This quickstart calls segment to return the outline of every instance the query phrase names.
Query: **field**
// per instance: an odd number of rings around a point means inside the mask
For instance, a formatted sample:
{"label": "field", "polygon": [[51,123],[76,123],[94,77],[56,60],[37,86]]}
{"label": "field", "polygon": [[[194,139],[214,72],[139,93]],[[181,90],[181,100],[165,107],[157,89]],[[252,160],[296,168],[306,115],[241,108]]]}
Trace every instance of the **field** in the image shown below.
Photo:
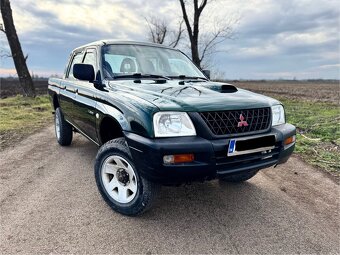
{"label": "field", "polygon": [[[18,79],[12,78],[0,78],[0,97],[1,99],[16,95],[22,93],[22,90],[19,84],[19,83]],[[37,95],[42,95],[47,93],[47,82],[48,82],[46,78],[42,78],[40,79],[36,79],[35,78],[34,83],[36,90]]]}
{"label": "field", "polygon": [[[252,81],[247,82],[230,82],[238,87],[247,89],[276,98],[283,102],[286,112],[287,122],[294,124],[298,129],[296,153],[302,158],[309,163],[326,170],[336,176],[340,176],[340,166],[339,162],[340,154],[340,132],[339,128],[340,116],[339,91],[340,91],[339,83],[330,81],[315,81],[311,82],[293,81]],[[30,134],[52,123],[52,116],[50,113],[50,106],[46,94],[47,80],[41,80],[37,83],[39,88],[37,92],[43,95],[33,99],[23,98],[19,96],[0,99],[0,150]],[[7,97],[17,93],[18,89],[18,82],[2,81],[1,90],[1,97]],[[11,83],[14,89],[11,89]]]}
{"label": "field", "polygon": [[340,88],[339,81],[276,81],[256,81],[242,82],[239,81],[235,82],[229,82],[238,87],[251,90],[258,93],[263,94],[274,97],[285,98],[289,99],[304,100],[318,102],[327,102],[336,104],[340,104]]}

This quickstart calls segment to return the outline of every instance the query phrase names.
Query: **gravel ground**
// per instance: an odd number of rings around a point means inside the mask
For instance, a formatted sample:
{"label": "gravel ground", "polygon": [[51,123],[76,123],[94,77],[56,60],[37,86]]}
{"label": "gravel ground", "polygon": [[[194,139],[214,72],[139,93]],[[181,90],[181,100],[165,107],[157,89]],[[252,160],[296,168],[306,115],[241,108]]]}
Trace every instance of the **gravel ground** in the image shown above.
{"label": "gravel ground", "polygon": [[68,148],[58,146],[54,138],[53,127],[49,127],[12,147],[0,152],[0,213],[1,217],[0,236],[0,254],[20,253],[24,254],[57,253],[231,253],[339,253],[339,186],[336,180],[304,163],[298,157],[292,157],[287,164],[278,167],[264,170],[251,180],[242,184],[225,184],[214,181],[178,187],[163,187],[152,210],[137,218],[126,217],[114,212],[103,202],[96,188],[93,173],[93,165],[97,147],[79,135],[75,135],[74,143]]}

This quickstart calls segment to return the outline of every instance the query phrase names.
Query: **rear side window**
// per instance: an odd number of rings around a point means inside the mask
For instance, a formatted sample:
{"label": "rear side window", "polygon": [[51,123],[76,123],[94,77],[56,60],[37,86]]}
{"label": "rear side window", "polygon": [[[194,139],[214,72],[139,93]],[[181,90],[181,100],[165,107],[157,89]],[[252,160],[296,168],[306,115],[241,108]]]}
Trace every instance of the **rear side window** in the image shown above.
{"label": "rear side window", "polygon": [[74,79],[75,79],[73,75],[73,68],[74,64],[81,63],[83,55],[81,53],[77,53],[79,54],[76,54],[73,58],[70,68],[67,78]]}

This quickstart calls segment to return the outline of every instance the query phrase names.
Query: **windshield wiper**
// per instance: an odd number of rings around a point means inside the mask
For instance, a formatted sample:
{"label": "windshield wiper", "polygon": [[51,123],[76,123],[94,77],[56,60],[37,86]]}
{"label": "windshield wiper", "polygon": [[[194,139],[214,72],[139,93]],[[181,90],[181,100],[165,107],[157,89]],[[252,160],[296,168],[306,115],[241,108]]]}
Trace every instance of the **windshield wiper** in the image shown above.
{"label": "windshield wiper", "polygon": [[208,81],[208,79],[204,77],[194,76],[178,75],[180,76],[167,76],[170,78],[174,79],[189,80],[201,80]]}
{"label": "windshield wiper", "polygon": [[157,78],[163,79],[170,80],[170,77],[159,75],[152,74],[148,74],[134,73],[135,74],[123,75],[118,75],[113,77],[114,79],[125,78],[144,78],[159,79]]}

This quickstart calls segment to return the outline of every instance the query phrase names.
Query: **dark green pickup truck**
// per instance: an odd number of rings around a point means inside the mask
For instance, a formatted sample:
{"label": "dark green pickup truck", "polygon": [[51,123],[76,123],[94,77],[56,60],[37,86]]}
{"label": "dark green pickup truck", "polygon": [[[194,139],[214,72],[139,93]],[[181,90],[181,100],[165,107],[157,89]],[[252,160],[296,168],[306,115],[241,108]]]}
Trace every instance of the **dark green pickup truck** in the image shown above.
{"label": "dark green pickup truck", "polygon": [[283,105],[277,100],[241,89],[229,84],[209,81],[208,72],[201,72],[181,51],[155,44],[104,40],[88,44],[72,51],[63,79],[50,78],[48,89],[55,114],[55,134],[60,145],[66,146],[71,144],[73,132],[79,132],[100,147],[95,162],[95,177],[98,188],[105,201],[115,210],[125,215],[137,215],[149,208],[160,185],[176,185],[188,182],[209,180],[217,178],[223,181],[240,182],[250,179],[261,169],[286,162],[294,150],[296,128],[286,123]]}

